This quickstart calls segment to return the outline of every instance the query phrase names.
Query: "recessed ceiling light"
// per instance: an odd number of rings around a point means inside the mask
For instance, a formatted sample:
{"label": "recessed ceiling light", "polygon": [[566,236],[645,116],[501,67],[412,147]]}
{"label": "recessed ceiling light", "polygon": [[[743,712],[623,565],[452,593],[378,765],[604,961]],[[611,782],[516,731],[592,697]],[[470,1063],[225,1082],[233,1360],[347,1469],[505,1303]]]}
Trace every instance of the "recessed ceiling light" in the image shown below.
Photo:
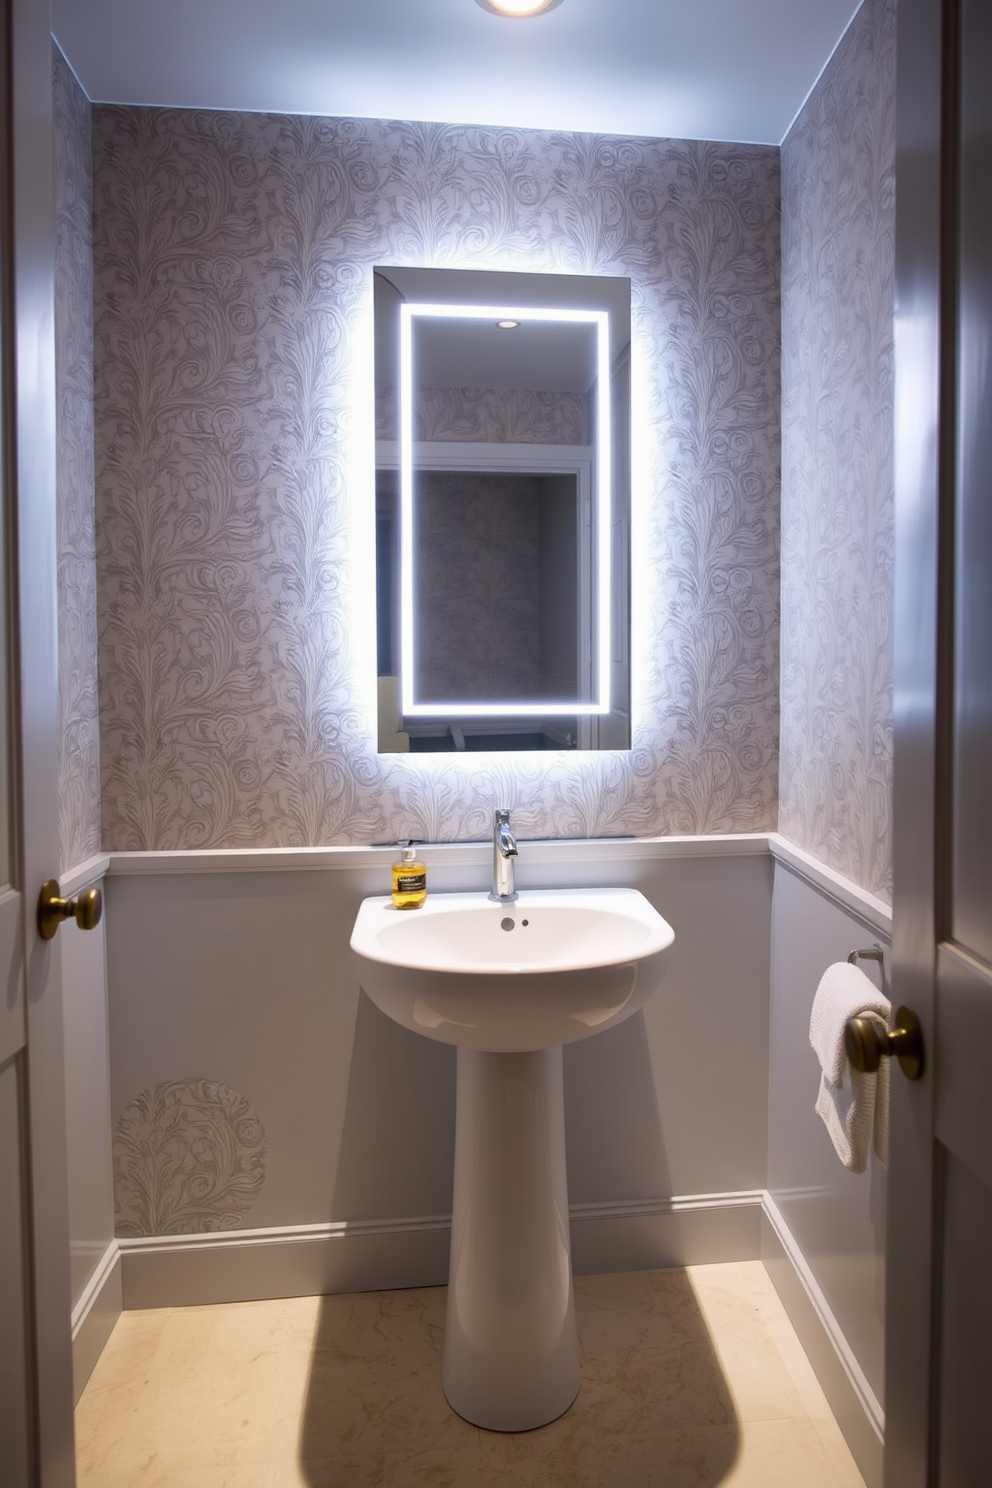
{"label": "recessed ceiling light", "polygon": [[561,4],[563,0],[476,0],[481,8],[498,15],[513,18],[528,18],[549,11]]}
{"label": "recessed ceiling light", "polygon": [[508,330],[518,328],[520,323],[519,321],[511,319],[504,319],[496,322],[497,329]]}

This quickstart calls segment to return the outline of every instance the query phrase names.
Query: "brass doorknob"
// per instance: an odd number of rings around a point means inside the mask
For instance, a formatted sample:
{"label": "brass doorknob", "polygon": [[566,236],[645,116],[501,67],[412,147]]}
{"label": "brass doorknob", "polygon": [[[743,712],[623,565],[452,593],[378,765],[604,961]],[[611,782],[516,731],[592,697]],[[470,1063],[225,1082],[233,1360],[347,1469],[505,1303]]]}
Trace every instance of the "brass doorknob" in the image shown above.
{"label": "brass doorknob", "polygon": [[50,879],[44,883],[39,898],[37,913],[37,923],[40,936],[46,941],[53,938],[63,920],[73,918],[82,930],[91,930],[98,925],[102,916],[102,894],[100,889],[94,886],[87,889],[73,899],[60,898],[58,880]]}
{"label": "brass doorknob", "polygon": [[862,1073],[874,1073],[879,1069],[882,1057],[896,1056],[904,1075],[914,1082],[922,1077],[924,1066],[924,1053],[921,1029],[916,1014],[903,1005],[896,1012],[896,1028],[883,1033],[871,1019],[862,1016],[848,1019],[845,1025],[844,1042],[846,1055],[853,1069]]}

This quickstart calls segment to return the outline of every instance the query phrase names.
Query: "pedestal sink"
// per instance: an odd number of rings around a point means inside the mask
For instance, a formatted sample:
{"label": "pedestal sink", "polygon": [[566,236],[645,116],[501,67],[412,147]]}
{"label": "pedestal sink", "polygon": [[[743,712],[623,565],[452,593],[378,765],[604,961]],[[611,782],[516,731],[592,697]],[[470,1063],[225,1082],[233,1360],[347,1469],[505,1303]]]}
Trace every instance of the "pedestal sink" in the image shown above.
{"label": "pedestal sink", "polygon": [[675,932],[636,889],[524,890],[513,904],[492,903],[483,892],[433,895],[419,910],[396,911],[388,897],[366,899],[360,907],[351,940],[365,991],[383,1012],[413,1032],[458,1046],[455,1172],[443,1388],[450,1405],[467,1420],[491,1430],[522,1431],[548,1423],[566,1410],[579,1390],[579,1373],[572,1290],[566,1181],[561,1045],[610,1029],[641,1007],[658,986]]}

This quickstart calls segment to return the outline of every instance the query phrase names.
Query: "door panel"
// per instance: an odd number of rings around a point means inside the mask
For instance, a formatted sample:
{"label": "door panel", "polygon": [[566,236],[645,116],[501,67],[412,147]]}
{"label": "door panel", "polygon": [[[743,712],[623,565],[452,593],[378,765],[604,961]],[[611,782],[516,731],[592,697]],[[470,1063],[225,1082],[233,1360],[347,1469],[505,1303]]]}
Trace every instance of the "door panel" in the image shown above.
{"label": "door panel", "polygon": [[928,1069],[916,1090],[894,1078],[886,1338],[887,1371],[885,1481],[888,1488],[978,1488],[988,1482],[987,1408],[992,1362],[992,1173],[992,1091],[986,1074],[992,1039],[992,310],[992,12],[987,0],[899,0],[896,345],[897,438],[894,995],[920,1014]]}
{"label": "door panel", "polygon": [[960,33],[961,84],[960,101],[959,230],[956,601],[955,626],[952,884],[951,938],[987,964],[992,964],[992,689],[992,340],[992,9],[986,0],[961,0]]}
{"label": "door panel", "polygon": [[0,1419],[0,1480],[5,1488],[72,1488],[74,1480],[63,1031],[59,947],[41,942],[33,914],[41,884],[58,870],[57,647],[54,312],[54,220],[51,44],[49,6],[39,0],[0,0],[0,658],[0,838],[0,1272],[0,1375],[4,1396]]}
{"label": "door panel", "polygon": [[[0,966],[3,970],[0,988],[0,1066],[6,1064],[25,1044],[25,1016],[23,992],[23,971],[21,965],[21,896],[7,883],[0,890]],[[6,792],[0,788],[0,798],[6,803]],[[4,735],[5,729],[0,721],[0,738]]]}
{"label": "door panel", "polygon": [[0,1214],[4,1215],[0,1225],[0,1460],[5,1488],[21,1488],[29,1482],[29,1435],[28,1364],[25,1301],[27,1294],[23,1239],[24,1214],[22,1180],[20,1060],[12,1060],[0,1068]]}
{"label": "door panel", "polygon": [[990,1116],[983,1090],[988,1083],[989,1051],[992,1047],[992,973],[954,947],[941,946],[938,959],[936,1022],[933,1042],[936,1065],[934,1126],[937,1140],[971,1169],[978,1180],[992,1189],[992,1146],[989,1142]]}
{"label": "door panel", "polygon": [[992,1333],[989,1329],[987,1310],[974,1304],[988,1293],[988,1264],[992,1249],[992,1190],[952,1154],[942,1163],[941,1199],[942,1221],[942,1259],[938,1304],[941,1318],[939,1355],[941,1362],[937,1427],[940,1488],[979,1488],[989,1480],[988,1425],[989,1382],[992,1378]]}

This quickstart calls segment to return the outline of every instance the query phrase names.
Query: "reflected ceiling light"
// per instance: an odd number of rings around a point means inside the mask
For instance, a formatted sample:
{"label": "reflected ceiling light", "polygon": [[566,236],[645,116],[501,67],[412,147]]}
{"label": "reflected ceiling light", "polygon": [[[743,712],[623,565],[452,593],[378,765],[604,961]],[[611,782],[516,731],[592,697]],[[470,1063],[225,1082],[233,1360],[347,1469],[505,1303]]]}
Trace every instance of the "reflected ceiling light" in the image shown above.
{"label": "reflected ceiling light", "polygon": [[512,319],[501,319],[496,322],[496,327],[502,330],[507,330],[519,328],[520,321]]}
{"label": "reflected ceiling light", "polygon": [[476,0],[481,8],[501,16],[513,18],[527,18],[541,14],[554,8],[561,4],[563,0]]}

